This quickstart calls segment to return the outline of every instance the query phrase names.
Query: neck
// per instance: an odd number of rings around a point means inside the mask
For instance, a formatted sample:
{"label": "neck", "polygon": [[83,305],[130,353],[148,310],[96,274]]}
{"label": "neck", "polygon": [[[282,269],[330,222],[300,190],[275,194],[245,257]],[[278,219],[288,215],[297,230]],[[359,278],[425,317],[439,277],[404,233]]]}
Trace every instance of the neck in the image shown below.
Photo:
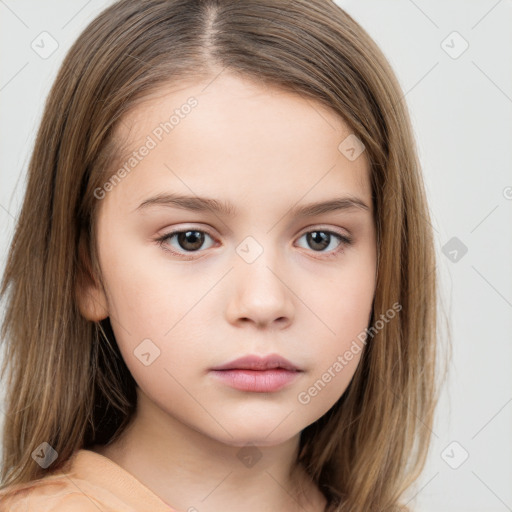
{"label": "neck", "polygon": [[197,431],[167,414],[150,401],[138,389],[137,411],[129,425],[117,440],[106,446],[93,449],[108,457],[133,475],[172,508],[179,510],[199,510],[203,512],[214,512],[232,509],[234,503],[241,503],[245,512],[258,512],[262,510],[289,512],[302,510],[313,511],[323,511],[325,499],[303,468],[295,463],[299,444],[300,434],[278,445],[270,446],[233,446],[220,442]]}

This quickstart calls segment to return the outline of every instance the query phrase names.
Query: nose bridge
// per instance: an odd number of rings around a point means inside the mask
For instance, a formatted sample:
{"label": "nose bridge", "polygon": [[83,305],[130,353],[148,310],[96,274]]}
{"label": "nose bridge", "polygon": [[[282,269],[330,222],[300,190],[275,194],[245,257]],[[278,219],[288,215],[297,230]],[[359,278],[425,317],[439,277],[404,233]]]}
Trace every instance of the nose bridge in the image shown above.
{"label": "nose bridge", "polygon": [[269,323],[279,319],[292,319],[293,306],[290,289],[285,285],[285,277],[280,275],[281,262],[283,261],[283,255],[279,253],[279,248],[274,247],[271,236],[259,236],[259,241],[253,236],[247,236],[236,248],[234,267],[234,293],[230,302],[229,310],[232,322],[242,318],[252,320],[258,324]]}

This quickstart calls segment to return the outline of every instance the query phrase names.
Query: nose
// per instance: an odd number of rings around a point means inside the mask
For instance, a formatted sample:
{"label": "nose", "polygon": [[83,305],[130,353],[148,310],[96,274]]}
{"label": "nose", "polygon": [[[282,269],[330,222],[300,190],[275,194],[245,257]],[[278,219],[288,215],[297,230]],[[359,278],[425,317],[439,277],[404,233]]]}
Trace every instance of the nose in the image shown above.
{"label": "nose", "polygon": [[285,328],[293,322],[294,307],[292,287],[287,278],[289,274],[281,271],[275,258],[268,251],[264,251],[254,262],[248,263],[240,259],[236,262],[232,277],[233,287],[226,310],[226,318],[231,324],[240,326],[252,323],[258,328]]}

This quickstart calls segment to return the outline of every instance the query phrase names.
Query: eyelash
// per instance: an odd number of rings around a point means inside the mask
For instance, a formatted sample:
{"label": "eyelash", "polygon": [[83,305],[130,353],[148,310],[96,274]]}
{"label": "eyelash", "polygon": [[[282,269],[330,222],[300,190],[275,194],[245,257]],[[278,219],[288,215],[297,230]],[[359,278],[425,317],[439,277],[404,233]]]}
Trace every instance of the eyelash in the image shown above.
{"label": "eyelash", "polygon": [[[163,235],[155,240],[163,250],[186,260],[191,260],[196,258],[194,256],[190,257],[185,256],[188,254],[192,255],[201,251],[199,250],[182,253],[171,249],[164,243],[175,235],[191,231],[207,234],[214,240],[216,238],[207,231],[193,228],[184,229],[171,231]],[[320,228],[307,231],[301,234],[300,238],[310,233],[317,232],[326,233],[335,236],[340,241],[340,245],[336,249],[326,252],[324,258],[332,258],[337,256],[344,251],[345,247],[350,246],[353,242],[352,238],[334,231]],[[324,254],[324,251],[312,251],[320,254]]]}

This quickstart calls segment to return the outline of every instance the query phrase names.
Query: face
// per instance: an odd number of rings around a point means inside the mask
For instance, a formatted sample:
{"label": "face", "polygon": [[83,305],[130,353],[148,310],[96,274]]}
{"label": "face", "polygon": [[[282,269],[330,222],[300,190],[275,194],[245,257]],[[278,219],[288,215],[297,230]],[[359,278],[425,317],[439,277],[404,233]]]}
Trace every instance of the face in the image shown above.
{"label": "face", "polygon": [[[362,354],[354,348],[354,339],[368,326],[375,289],[376,241],[368,163],[365,150],[358,156],[349,127],[333,112],[301,96],[251,83],[225,72],[213,81],[163,89],[124,118],[118,135],[127,139],[130,150],[120,167],[113,169],[98,192],[97,244],[104,289],[92,288],[84,295],[95,299],[81,304],[83,314],[93,319],[101,303],[108,313],[120,351],[139,388],[139,399],[151,401],[165,416],[221,442],[240,446],[248,443],[271,445],[290,439],[329,410],[346,390]],[[296,369],[255,369],[211,370],[244,356],[267,357],[276,365],[280,356]],[[331,207],[303,209],[311,204],[329,202]],[[207,206],[199,198],[209,198]]]}

